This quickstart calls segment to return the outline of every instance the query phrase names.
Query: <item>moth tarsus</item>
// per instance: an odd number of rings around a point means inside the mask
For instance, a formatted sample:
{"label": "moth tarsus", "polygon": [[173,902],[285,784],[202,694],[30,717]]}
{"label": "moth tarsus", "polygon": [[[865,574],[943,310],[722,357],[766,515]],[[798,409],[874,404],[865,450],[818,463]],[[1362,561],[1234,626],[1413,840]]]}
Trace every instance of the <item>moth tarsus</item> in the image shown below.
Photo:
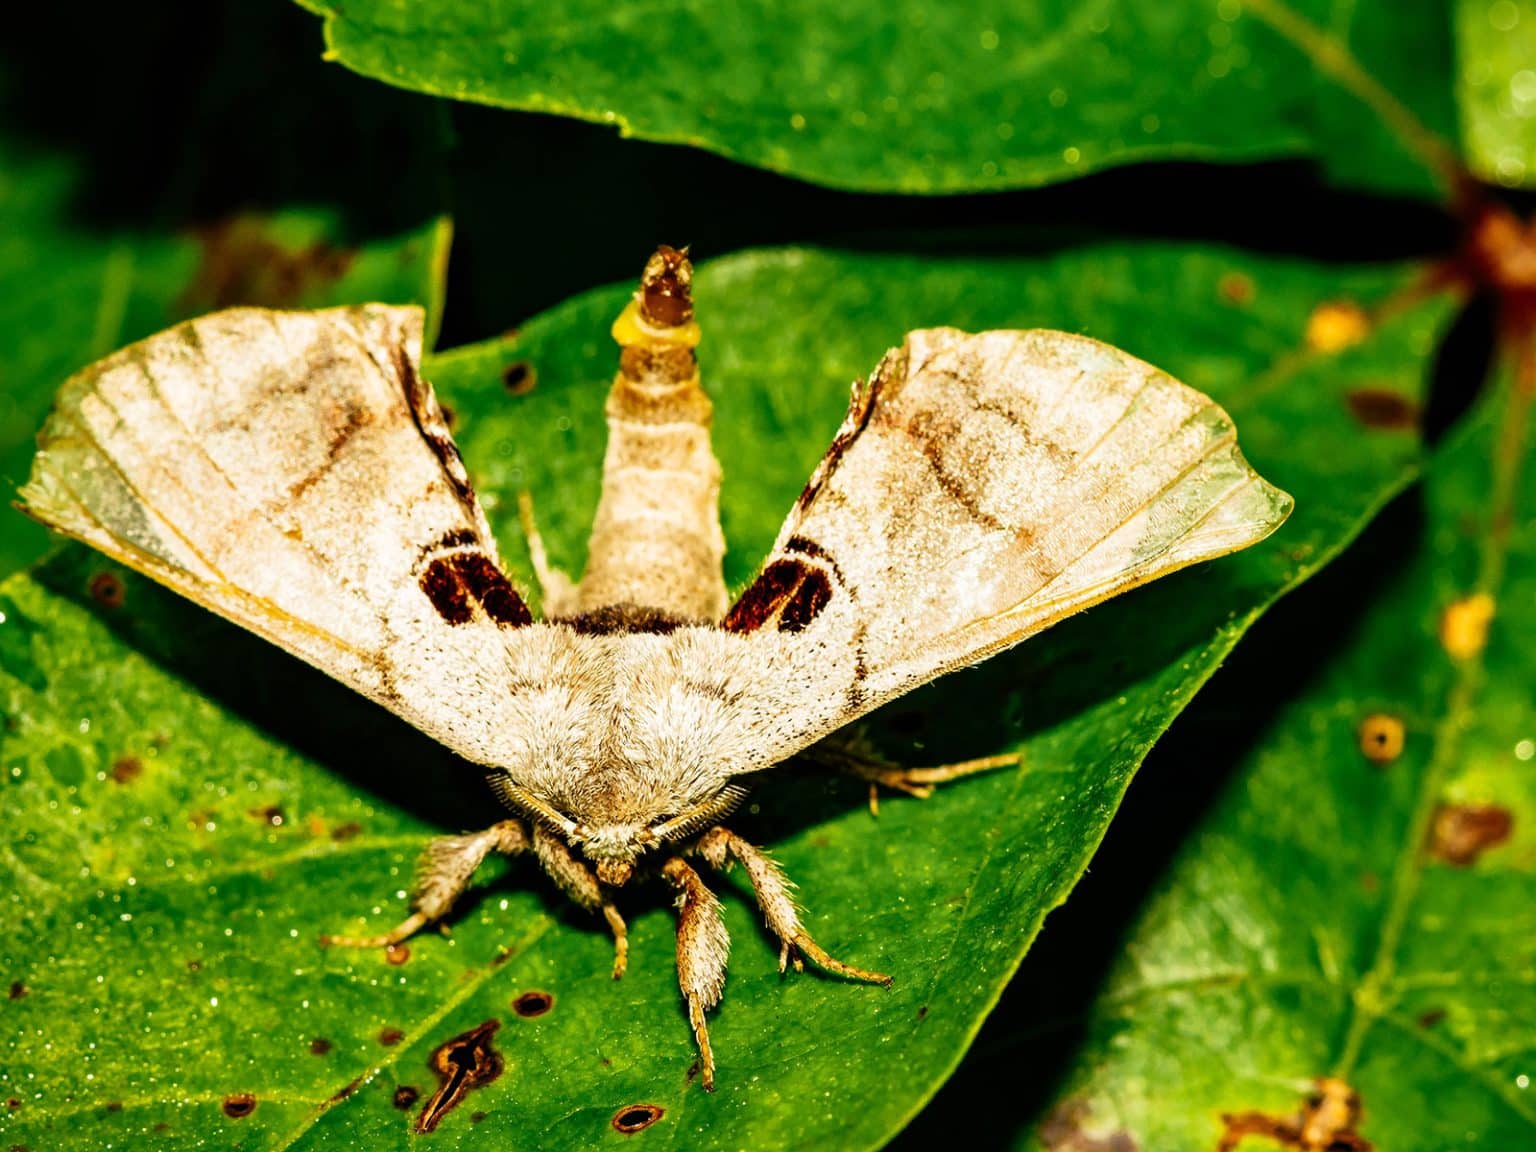
{"label": "moth tarsus", "polygon": [[518,501],[544,602],[537,620],[507,574],[433,389],[420,372],[422,312],[377,304],[307,313],[234,308],[179,325],[84,369],[63,386],[22,494],[27,512],[280,645],[393,711],[484,770],[509,815],[486,830],[435,839],[424,853],[407,920],[383,935],[326,938],[330,945],[389,947],[445,917],[487,854],[531,854],[568,897],[605,920],[615,940],[614,977],[623,975],[629,942],[616,897],[635,874],[655,873],[678,894],[677,970],[706,1088],[716,1075],[706,1016],[722,996],[729,941],[716,898],[691,862],[745,869],[784,967],[811,964],[846,979],[888,984],[890,977],[836,960],[808,932],[786,876],[770,856],[721,825],[757,778],[786,760],[806,760],[919,796],[939,782],[1013,762],[1005,755],[926,769],[901,768],[830,736],[907,690],[1022,641],[1069,614],[1161,575],[1256,543],[1283,521],[1291,503],[1246,465],[1226,414],[1207,398],[1136,359],[1084,337],[1052,332],[912,331],[852,393],[844,422],[794,505],[757,577],[732,600],[723,581],[718,464],[709,439],[713,408],[699,381],[692,267],[683,251],[661,248],[647,265],[638,292],[612,326],[620,364],[607,400],[608,447],[585,571],[576,582],[549,564],[527,496]]}

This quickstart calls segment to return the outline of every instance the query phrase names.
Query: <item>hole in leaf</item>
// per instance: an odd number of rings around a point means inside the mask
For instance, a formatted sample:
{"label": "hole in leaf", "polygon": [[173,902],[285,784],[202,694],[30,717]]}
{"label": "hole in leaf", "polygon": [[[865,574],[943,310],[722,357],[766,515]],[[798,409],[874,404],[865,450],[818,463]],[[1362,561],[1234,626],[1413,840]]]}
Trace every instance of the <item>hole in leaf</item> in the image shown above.
{"label": "hole in leaf", "polygon": [[660,1106],[652,1104],[634,1104],[621,1109],[612,1118],[611,1125],[616,1131],[626,1134],[633,1134],[651,1126],[662,1118],[665,1110]]}

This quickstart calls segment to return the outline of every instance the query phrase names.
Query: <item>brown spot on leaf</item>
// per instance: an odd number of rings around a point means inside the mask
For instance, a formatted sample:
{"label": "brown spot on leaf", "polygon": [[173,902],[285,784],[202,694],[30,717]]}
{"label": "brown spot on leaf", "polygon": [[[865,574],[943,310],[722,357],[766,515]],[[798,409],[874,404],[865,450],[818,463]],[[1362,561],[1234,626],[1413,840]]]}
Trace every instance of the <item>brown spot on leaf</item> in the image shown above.
{"label": "brown spot on leaf", "polygon": [[393,966],[401,966],[408,962],[411,954],[409,946],[402,943],[395,943],[387,946],[384,952],[386,962]]}
{"label": "brown spot on leaf", "polygon": [[392,1098],[393,1106],[402,1111],[408,1111],[412,1108],[419,1097],[419,1090],[411,1085],[401,1085],[395,1089]]}
{"label": "brown spot on leaf", "polygon": [[331,1095],[326,1103],[333,1104],[341,1102],[353,1095],[363,1082],[364,1076],[358,1076]]}
{"label": "brown spot on leaf", "polygon": [[258,1101],[253,1093],[236,1093],[225,1097],[222,1103],[222,1109],[225,1115],[234,1119],[242,1119],[250,1115],[255,1109]]}
{"label": "brown spot on leaf", "polygon": [[659,1121],[665,1115],[665,1109],[658,1105],[642,1103],[626,1106],[615,1113],[611,1121],[611,1126],[617,1131],[624,1134],[631,1134],[644,1130]]}
{"label": "brown spot on leaf", "polygon": [[494,969],[503,965],[513,958],[516,953],[515,949],[507,947],[501,947],[496,954],[490,961],[490,966]]}
{"label": "brown spot on leaf", "polygon": [[472,1124],[477,1125],[484,1121],[487,1117],[489,1113],[482,1111],[477,1111],[470,1114],[470,1120]]}
{"label": "brown spot on leaf", "polygon": [[1358,422],[1367,427],[1386,430],[1412,430],[1417,428],[1420,414],[1419,406],[1407,397],[1385,388],[1359,388],[1347,393],[1345,399],[1349,411]]}
{"label": "brown spot on leaf", "polygon": [[330,832],[331,838],[336,841],[343,842],[354,838],[362,832],[362,826],[355,822],[349,822],[338,826]]}
{"label": "brown spot on leaf", "polygon": [[1222,275],[1217,284],[1217,292],[1221,299],[1233,305],[1244,306],[1252,302],[1256,293],[1255,285],[1252,278],[1242,273],[1231,271]]}
{"label": "brown spot on leaf", "polygon": [[1436,1008],[1424,1012],[1416,1018],[1416,1022],[1420,1028],[1429,1029],[1434,1027],[1444,1020],[1447,1014],[1446,1009]]}
{"label": "brown spot on leaf", "polygon": [[1495,805],[1464,805],[1441,804],[1436,809],[1431,823],[1430,850],[1435,857],[1454,867],[1468,867],[1475,863],[1483,852],[1509,839],[1513,825],[1513,816],[1509,809]]}
{"label": "brown spot on leaf", "polygon": [[201,962],[195,958],[187,961],[185,966],[190,973],[198,973],[201,969]]}
{"label": "brown spot on leaf", "polygon": [[6,1104],[7,1108],[12,1111],[18,1111],[22,1106],[22,1101],[18,1098],[12,1097],[7,1099]]}
{"label": "brown spot on leaf", "polygon": [[122,581],[117,573],[110,571],[101,571],[89,578],[88,591],[93,601],[108,609],[117,609],[122,607],[125,599],[125,589]]}
{"label": "brown spot on leaf", "polygon": [[929,1005],[925,1004],[919,1007],[917,1014],[917,1018],[921,1020],[925,1019],[930,1009]]}
{"label": "brown spot on leaf", "polygon": [[332,1042],[328,1038],[322,1037],[315,1037],[310,1044],[310,1051],[313,1055],[320,1056],[325,1056],[332,1050],[333,1046]]}
{"label": "brown spot on leaf", "polygon": [[114,760],[108,774],[113,781],[120,785],[128,784],[143,774],[143,764],[138,758],[130,756],[123,756]]}
{"label": "brown spot on leaf", "polygon": [[291,307],[313,297],[346,273],[355,254],[320,240],[298,248],[284,245],[269,232],[266,220],[244,214],[192,232],[200,247],[200,261],[192,281],[177,302],[177,311],[187,313],[210,311],[243,304],[280,308]]}
{"label": "brown spot on leaf", "polygon": [[122,1111],[124,1107],[123,1101],[114,1099],[108,1101],[105,1105],[105,1110],[110,1113],[117,1113]]}
{"label": "brown spot on leaf", "polygon": [[1043,1119],[1038,1131],[1040,1141],[1049,1152],[1138,1152],[1137,1145],[1130,1135],[1121,1129],[1101,1134],[1092,1134],[1084,1129],[1090,1113],[1089,1105],[1079,1098],[1060,1103]]}
{"label": "brown spot on leaf", "polygon": [[1385,765],[1397,759],[1403,751],[1405,738],[1405,729],[1401,719],[1386,713],[1373,713],[1362,720],[1357,730],[1358,745],[1363,755],[1374,764]]}
{"label": "brown spot on leaf", "polygon": [[504,368],[502,379],[506,390],[515,397],[528,394],[536,388],[537,376],[534,368],[528,361],[515,361]]}
{"label": "brown spot on leaf", "polygon": [[273,827],[281,827],[285,822],[286,816],[281,806],[274,804],[249,809],[247,813],[250,817]]}
{"label": "brown spot on leaf", "polygon": [[28,986],[21,981],[17,980],[12,982],[9,987],[8,998],[12,1001],[16,1001],[23,998],[28,994],[29,990]]}
{"label": "brown spot on leaf", "polygon": [[1315,308],[1308,318],[1305,334],[1305,342],[1308,348],[1321,353],[1336,353],[1362,342],[1369,333],[1370,322],[1365,310],[1351,300],[1323,302]]}
{"label": "brown spot on leaf", "polygon": [[405,1035],[404,1031],[396,1027],[385,1027],[378,1033],[378,1041],[382,1046],[389,1047],[395,1046],[403,1040]]}
{"label": "brown spot on leaf", "polygon": [[436,1128],[442,1117],[459,1103],[469,1092],[484,1086],[500,1076],[504,1068],[503,1059],[492,1045],[494,1035],[500,1026],[500,1021],[493,1018],[466,1032],[451,1038],[432,1052],[429,1063],[439,1079],[438,1088],[424,1106],[416,1124],[417,1132],[431,1132]]}
{"label": "brown spot on leaf", "polygon": [[1496,602],[1490,594],[1480,592],[1455,601],[1446,607],[1439,621],[1439,636],[1443,647],[1453,659],[1466,660],[1479,655],[1486,644],[1489,627],[1495,614]]}
{"label": "brown spot on leaf", "polygon": [[553,997],[549,993],[539,990],[530,990],[519,995],[513,1002],[512,1006],[515,1013],[519,1016],[525,1018],[531,1018],[541,1016],[550,1011],[553,1004]]}
{"label": "brown spot on leaf", "polygon": [[1248,1136],[1256,1137],[1299,1152],[1372,1152],[1373,1145],[1355,1131],[1364,1116],[1360,1097],[1348,1084],[1335,1078],[1322,1078],[1315,1081],[1316,1089],[1304,1101],[1299,1111],[1287,1117],[1254,1111],[1222,1114],[1224,1130],[1216,1152],[1233,1152]]}

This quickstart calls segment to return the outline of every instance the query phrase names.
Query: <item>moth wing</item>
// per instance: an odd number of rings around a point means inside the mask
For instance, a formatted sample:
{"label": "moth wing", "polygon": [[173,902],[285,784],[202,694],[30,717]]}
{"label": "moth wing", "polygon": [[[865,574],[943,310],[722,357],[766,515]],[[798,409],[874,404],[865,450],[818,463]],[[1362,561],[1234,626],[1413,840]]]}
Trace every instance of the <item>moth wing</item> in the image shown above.
{"label": "moth wing", "polygon": [[183,323],[97,362],[65,382],[41,437],[30,480],[21,491],[24,511],[277,644],[382,704],[468,757],[493,763],[507,720],[502,705],[520,646],[533,640],[525,606],[498,568],[495,545],[431,387],[419,375],[423,317],[417,309],[371,305],[308,313],[236,308]]}
{"label": "moth wing", "polygon": [[1121,351],[1085,337],[1050,331],[998,331],[969,335],[950,328],[910,332],[902,348],[888,353],[867,385],[856,386],[847,419],[787,520],[759,577],[734,604],[723,626],[756,642],[755,673],[743,699],[761,713],[751,721],[766,736],[763,764],[779,760],[902,692],[1024,640],[1078,610],[1191,564],[1233,552],[1263,539],[1285,520],[1293,502],[1253,472],[1237,447],[1232,421],[1211,399]]}

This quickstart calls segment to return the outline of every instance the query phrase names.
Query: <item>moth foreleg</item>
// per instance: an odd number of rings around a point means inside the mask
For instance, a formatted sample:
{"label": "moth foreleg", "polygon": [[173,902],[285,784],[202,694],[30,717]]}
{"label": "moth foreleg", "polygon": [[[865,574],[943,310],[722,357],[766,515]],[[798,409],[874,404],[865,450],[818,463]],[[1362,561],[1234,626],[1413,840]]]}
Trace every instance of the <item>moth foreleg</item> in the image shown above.
{"label": "moth foreleg", "polygon": [[533,829],[533,850],[543,869],[576,904],[590,911],[601,911],[613,934],[615,943],[615,957],[612,975],[615,980],[621,978],[627,966],[627,925],[587,864],[574,855],[563,840],[536,824]]}
{"label": "moth foreleg", "polygon": [[542,616],[547,620],[576,614],[578,595],[576,585],[564,572],[550,565],[545,547],[536,520],[531,492],[524,490],[518,493],[519,519],[529,553],[530,561],[540,588]]}
{"label": "moth foreleg", "polygon": [[801,924],[799,911],[792,896],[793,886],[777,863],[765,853],[723,827],[717,827],[701,836],[694,848],[715,870],[725,871],[732,859],[740,862],[747,873],[769,928],[780,941],[779,969],[781,974],[791,960],[800,968],[799,955],[803,955],[825,971],[854,980],[890,986],[892,978],[887,975],[857,968],[837,960],[822,949]]}
{"label": "moth foreleg", "polygon": [[715,1063],[706,1025],[705,1013],[717,1005],[723,992],[730,941],[723,919],[720,903],[695,870],[679,857],[671,857],[662,865],[661,874],[678,892],[677,966],[679,982],[700,1055],[701,1081],[706,1090],[713,1091]]}
{"label": "moth foreleg", "polygon": [[527,851],[532,843],[527,828],[521,820],[507,819],[479,832],[436,838],[429,843],[419,859],[411,902],[412,914],[391,932],[371,937],[322,936],[322,944],[346,947],[390,947],[402,941],[426,925],[446,916],[486,856],[494,850],[511,856]]}

